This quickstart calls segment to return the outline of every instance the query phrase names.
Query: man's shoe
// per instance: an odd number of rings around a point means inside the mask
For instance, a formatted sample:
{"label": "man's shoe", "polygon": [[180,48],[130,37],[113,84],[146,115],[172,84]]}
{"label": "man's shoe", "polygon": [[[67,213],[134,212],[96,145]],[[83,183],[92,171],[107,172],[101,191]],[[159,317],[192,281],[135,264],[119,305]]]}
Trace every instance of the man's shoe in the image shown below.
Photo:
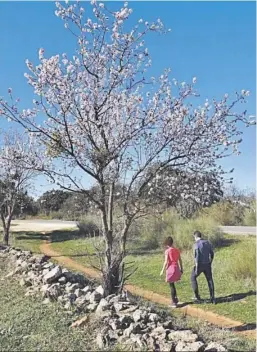
{"label": "man's shoe", "polygon": [[217,299],[213,298],[209,300],[211,301],[210,302],[215,305],[216,304],[216,300]]}
{"label": "man's shoe", "polygon": [[202,301],[200,297],[196,298],[198,297],[193,297],[190,299],[192,299],[194,304],[195,303],[198,304],[196,303],[201,303],[201,301]]}

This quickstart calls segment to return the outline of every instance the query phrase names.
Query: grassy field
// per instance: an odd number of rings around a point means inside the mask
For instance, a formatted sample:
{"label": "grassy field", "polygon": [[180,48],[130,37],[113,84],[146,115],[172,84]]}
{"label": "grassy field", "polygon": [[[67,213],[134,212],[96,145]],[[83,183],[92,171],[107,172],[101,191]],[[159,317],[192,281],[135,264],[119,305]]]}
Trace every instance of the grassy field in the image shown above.
{"label": "grassy field", "polygon": [[[66,312],[54,303],[47,305],[42,304],[42,299],[40,296],[36,297],[25,297],[25,289],[19,285],[17,279],[13,278],[6,280],[1,280],[10,270],[6,261],[0,257],[0,281],[1,279],[0,292],[1,311],[0,320],[0,351],[92,351],[97,350],[94,343],[96,334],[100,327],[99,323],[91,321],[87,324],[85,328],[75,329],[70,328],[71,323],[78,318]],[[211,326],[204,322],[190,318],[174,315],[172,319],[175,326],[185,329],[189,328],[198,333],[199,337],[207,343],[211,341],[215,341],[220,343],[227,347],[231,351],[255,351],[255,341],[243,338],[230,332]],[[25,248],[30,243],[22,240]],[[160,311],[163,307],[159,307]]]}
{"label": "grassy field", "polygon": [[[18,282],[14,279],[2,280],[0,286],[0,300],[1,304],[0,325],[0,351],[88,351],[93,349],[94,343],[93,344],[94,333],[88,325],[86,329],[71,329],[70,326],[74,318],[66,312],[62,310],[55,304],[43,305],[41,297],[24,297],[25,292],[24,288],[19,286]],[[0,278],[8,273],[5,260],[0,259]]]}
{"label": "grassy field", "polygon": [[[254,277],[256,276],[255,269],[255,257],[256,239],[252,236],[229,236],[227,235],[222,247],[216,250],[215,258],[213,268],[214,279],[216,295],[218,304],[214,305],[205,303],[200,305],[203,308],[245,323],[250,326],[256,322],[256,289]],[[129,283],[150,290],[168,297],[170,292],[168,286],[164,281],[164,277],[159,276],[163,261],[163,252],[159,249],[150,251],[139,247],[135,244],[130,244],[129,249],[130,254],[127,258],[127,262],[133,262],[137,269],[134,275],[130,279]],[[51,236],[53,249],[63,254],[71,257],[78,262],[87,266],[92,263],[96,264],[96,257],[88,255],[94,251],[89,239],[72,239],[72,232],[54,231]],[[180,301],[185,302],[191,302],[192,293],[190,281],[193,260],[191,251],[185,251],[181,253],[184,264],[184,273],[180,282],[177,283],[177,291]],[[35,251],[39,251],[39,245],[47,236],[34,233],[29,233],[25,235],[20,234],[16,235],[14,241],[15,245],[25,248],[29,248]],[[207,284],[202,274],[198,279],[201,297],[205,299],[209,299],[208,289]],[[249,266],[246,271],[242,272],[240,263],[244,257],[248,258]],[[252,258],[249,258],[249,252],[254,253]]]}

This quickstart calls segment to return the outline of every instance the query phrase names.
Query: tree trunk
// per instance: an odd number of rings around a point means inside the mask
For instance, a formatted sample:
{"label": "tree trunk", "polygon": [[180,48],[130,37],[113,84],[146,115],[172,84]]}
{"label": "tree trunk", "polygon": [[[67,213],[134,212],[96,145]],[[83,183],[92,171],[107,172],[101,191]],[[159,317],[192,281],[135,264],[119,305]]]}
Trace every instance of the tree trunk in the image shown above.
{"label": "tree trunk", "polygon": [[10,228],[12,217],[12,213],[5,219],[4,215],[5,214],[1,213],[1,216],[3,228],[3,240],[4,244],[8,245],[9,243]]}
{"label": "tree trunk", "polygon": [[122,281],[121,268],[122,256],[119,256],[118,260],[117,258],[116,258],[112,260],[112,265],[108,267],[104,268],[103,275],[103,289],[104,287],[105,296],[107,296],[111,294],[115,294],[119,292],[122,288]]}
{"label": "tree trunk", "polygon": [[4,233],[3,240],[5,245],[8,245],[9,243],[9,228],[5,227],[4,229]]}
{"label": "tree trunk", "polygon": [[[105,267],[103,270],[103,287],[106,295],[115,294],[122,291],[124,282],[124,274],[123,270],[124,270],[123,260],[126,254],[126,243],[128,230],[132,221],[126,221],[124,228],[119,238],[115,238],[116,242],[115,243],[106,241],[106,249],[105,253],[106,257],[105,263]],[[114,238],[111,236],[112,240]]]}

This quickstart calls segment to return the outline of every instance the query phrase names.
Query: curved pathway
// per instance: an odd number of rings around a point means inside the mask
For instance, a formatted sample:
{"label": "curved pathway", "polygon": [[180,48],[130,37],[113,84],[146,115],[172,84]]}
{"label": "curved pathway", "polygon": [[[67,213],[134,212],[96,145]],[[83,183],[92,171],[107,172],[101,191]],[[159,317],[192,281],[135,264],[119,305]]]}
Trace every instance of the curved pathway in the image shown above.
{"label": "curved pathway", "polygon": [[[227,328],[233,330],[238,333],[251,338],[256,338],[256,330],[243,330],[244,326],[243,322],[236,321],[209,311],[204,310],[200,308],[188,305],[177,309],[181,310],[184,314],[198,318],[207,321],[212,324],[222,328]],[[45,241],[40,247],[41,252],[53,258],[61,264],[71,269],[76,270],[85,274],[92,278],[100,278],[99,272],[91,268],[86,267],[78,263],[74,260],[68,257],[64,256],[57,252],[51,247],[51,243]],[[162,296],[162,295],[137,287],[133,285],[126,285],[125,287],[128,291],[134,295],[139,296],[155,303],[166,305],[170,305],[170,299]]]}

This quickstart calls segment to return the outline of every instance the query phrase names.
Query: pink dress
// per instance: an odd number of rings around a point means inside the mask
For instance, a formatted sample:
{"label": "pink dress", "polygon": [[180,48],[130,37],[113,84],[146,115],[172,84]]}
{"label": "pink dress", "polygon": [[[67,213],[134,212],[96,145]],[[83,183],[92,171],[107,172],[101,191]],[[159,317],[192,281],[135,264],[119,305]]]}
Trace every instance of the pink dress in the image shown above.
{"label": "pink dress", "polygon": [[170,247],[165,251],[165,255],[167,255],[167,259],[166,278],[166,282],[174,282],[179,281],[181,277],[181,272],[178,263],[178,261],[180,257],[180,251],[176,248]]}

